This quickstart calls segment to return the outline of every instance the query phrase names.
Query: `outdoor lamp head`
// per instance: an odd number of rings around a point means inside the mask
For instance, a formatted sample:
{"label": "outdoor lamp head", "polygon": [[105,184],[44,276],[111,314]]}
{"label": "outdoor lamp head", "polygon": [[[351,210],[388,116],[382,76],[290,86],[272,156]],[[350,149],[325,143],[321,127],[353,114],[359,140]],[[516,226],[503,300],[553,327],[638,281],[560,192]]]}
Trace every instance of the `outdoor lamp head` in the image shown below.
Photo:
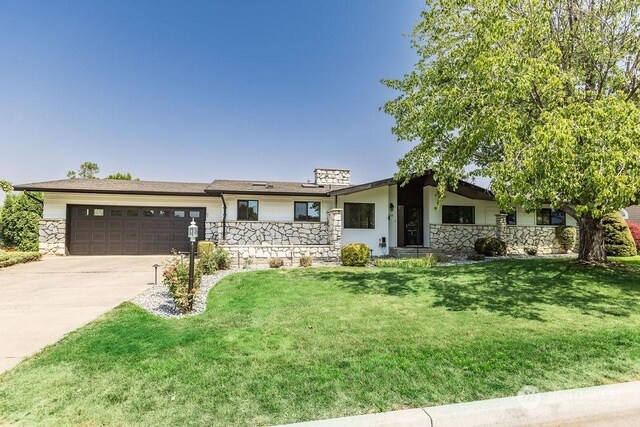
{"label": "outdoor lamp head", "polygon": [[188,228],[188,236],[191,242],[195,242],[197,238],[198,234],[198,228],[195,222],[196,221],[192,219],[191,223]]}

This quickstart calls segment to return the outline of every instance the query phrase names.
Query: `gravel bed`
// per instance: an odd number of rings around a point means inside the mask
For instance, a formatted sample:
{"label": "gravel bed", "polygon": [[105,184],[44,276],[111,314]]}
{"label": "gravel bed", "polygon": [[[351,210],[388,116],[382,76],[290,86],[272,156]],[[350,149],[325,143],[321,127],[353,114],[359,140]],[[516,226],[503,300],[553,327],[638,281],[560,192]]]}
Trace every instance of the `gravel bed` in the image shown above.
{"label": "gravel bed", "polygon": [[148,289],[135,297],[130,301],[153,314],[165,318],[179,318],[196,315],[202,313],[206,308],[206,301],[209,291],[223,278],[234,273],[256,270],[255,267],[250,269],[235,269],[219,271],[212,275],[203,276],[193,304],[193,311],[188,314],[182,314],[177,307],[167,286],[161,282],[152,286]]}

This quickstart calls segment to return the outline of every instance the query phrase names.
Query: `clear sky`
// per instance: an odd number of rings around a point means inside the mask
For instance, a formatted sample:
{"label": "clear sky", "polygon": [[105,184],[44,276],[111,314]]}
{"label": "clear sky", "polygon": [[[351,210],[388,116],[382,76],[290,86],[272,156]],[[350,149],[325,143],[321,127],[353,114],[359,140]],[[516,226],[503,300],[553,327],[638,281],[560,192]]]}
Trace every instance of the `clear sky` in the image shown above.
{"label": "clear sky", "polygon": [[129,172],[140,179],[207,182],[217,178],[283,180],[311,180],[314,167],[351,168],[354,183],[390,177],[396,170],[396,161],[410,146],[396,141],[390,130],[393,120],[378,109],[395,93],[381,85],[380,79],[400,77],[411,68],[416,59],[406,35],[418,19],[424,2],[417,0],[359,0],[147,1],[46,1],[4,0],[0,5],[0,170],[0,178],[19,183],[66,178],[66,172],[84,161],[98,162],[103,176],[114,171]]}

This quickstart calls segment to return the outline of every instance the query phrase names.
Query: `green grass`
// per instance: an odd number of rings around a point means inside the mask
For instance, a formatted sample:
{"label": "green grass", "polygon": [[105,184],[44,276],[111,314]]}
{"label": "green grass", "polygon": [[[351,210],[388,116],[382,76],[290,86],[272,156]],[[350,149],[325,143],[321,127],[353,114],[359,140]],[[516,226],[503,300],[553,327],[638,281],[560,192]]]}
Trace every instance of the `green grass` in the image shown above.
{"label": "green grass", "polygon": [[588,386],[640,378],[640,257],[610,269],[576,265],[564,260],[507,260],[469,265],[424,269],[357,268],[272,270],[239,274],[228,277],[211,291],[205,314],[181,320],[161,320],[128,303],[70,335],[0,378],[0,416],[8,423],[59,425],[264,425],[514,395],[525,384],[548,390]]}
{"label": "green grass", "polygon": [[0,250],[0,268],[2,268],[21,263],[31,262],[37,260],[41,258],[42,254],[35,252],[7,252]]}
{"label": "green grass", "polygon": [[410,258],[377,258],[374,260],[374,264],[376,267],[387,268],[400,268],[404,269],[417,268],[427,268],[434,267],[438,262],[436,256],[424,256],[426,257]]}

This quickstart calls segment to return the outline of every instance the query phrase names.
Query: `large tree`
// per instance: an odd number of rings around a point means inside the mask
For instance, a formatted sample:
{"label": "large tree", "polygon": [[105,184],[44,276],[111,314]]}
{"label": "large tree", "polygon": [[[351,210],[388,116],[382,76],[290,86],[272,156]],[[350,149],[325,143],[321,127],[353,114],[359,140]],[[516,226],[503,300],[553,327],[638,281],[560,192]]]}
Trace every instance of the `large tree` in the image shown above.
{"label": "large tree", "polygon": [[99,172],[99,167],[97,163],[91,162],[83,162],[77,171],[69,170],[66,177],[73,179],[79,178],[84,179],[98,179],[97,175]]}
{"label": "large tree", "polygon": [[[519,206],[531,212],[546,203],[576,218],[580,227],[579,258],[585,261],[606,261],[601,217],[636,202],[640,191],[640,111],[638,97],[640,82],[640,1],[606,0],[537,0],[517,1],[483,0],[428,0],[426,9],[414,30],[412,40],[419,57],[414,70],[398,80],[384,82],[402,93],[384,106],[384,110],[395,118],[394,132],[399,139],[418,143],[399,163],[399,177],[404,179],[428,169],[435,170],[441,201],[447,186],[457,186],[457,179],[475,175],[490,177],[497,202],[506,210]],[[463,169],[470,164],[475,166],[471,171]]]}

